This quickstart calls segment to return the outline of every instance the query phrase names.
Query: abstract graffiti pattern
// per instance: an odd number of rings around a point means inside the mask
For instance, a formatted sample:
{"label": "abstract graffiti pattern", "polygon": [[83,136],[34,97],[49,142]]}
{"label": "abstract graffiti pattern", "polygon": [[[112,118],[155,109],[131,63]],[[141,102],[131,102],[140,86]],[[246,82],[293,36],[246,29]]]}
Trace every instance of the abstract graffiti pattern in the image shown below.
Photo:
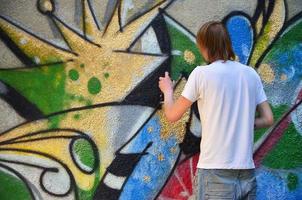
{"label": "abstract graffiti pattern", "polygon": [[[194,178],[202,133],[196,103],[179,122],[172,124],[167,122],[161,109],[161,95],[157,85],[158,77],[169,71],[175,81],[175,99],[179,96],[191,71],[197,66],[205,64],[196,47],[194,34],[165,11],[175,2],[171,0],[154,0],[142,5],[141,11],[125,19],[135,4],[131,1],[123,0],[112,1],[112,12],[107,12],[108,23],[103,24],[97,19],[93,5],[89,0],[81,0],[81,29],[74,28],[56,14],[57,3],[53,0],[38,0],[36,9],[50,20],[62,39],[62,42],[53,42],[41,37],[9,17],[0,14],[0,37],[4,44],[18,57],[25,67],[0,67],[0,97],[26,121],[0,133],[0,199],[157,199],[162,200],[194,198]],[[302,199],[302,134],[302,87],[301,83],[302,71],[302,12],[288,20],[287,2],[283,0],[259,0],[253,16],[236,10],[224,17],[223,21],[229,31],[233,47],[239,61],[257,69],[263,81],[269,102],[273,109],[276,123],[270,128],[255,131],[254,159],[257,165],[257,178],[258,184],[257,199]]]}

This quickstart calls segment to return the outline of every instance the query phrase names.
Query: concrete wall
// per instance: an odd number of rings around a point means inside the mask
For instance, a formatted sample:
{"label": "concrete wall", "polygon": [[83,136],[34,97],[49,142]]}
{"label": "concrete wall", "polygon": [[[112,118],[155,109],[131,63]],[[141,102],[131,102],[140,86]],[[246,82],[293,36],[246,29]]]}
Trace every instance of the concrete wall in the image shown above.
{"label": "concrete wall", "polygon": [[151,0],[146,1],[132,0],[116,1],[94,0],[88,1],[24,0],[10,1],[0,0],[0,171],[0,199],[157,199],[162,200],[194,198],[193,184],[199,152],[199,144],[202,133],[196,105],[191,108],[179,122],[171,124],[165,120],[160,104],[160,92],[158,88],[158,77],[168,70],[176,82],[175,97],[179,96],[189,74],[195,66],[205,64],[195,45],[195,36],[198,29],[204,22],[211,20],[222,20],[230,32],[233,47],[239,61],[257,69],[265,86],[265,90],[274,113],[276,124],[270,129],[255,130],[254,160],[257,165],[257,199],[302,199],[302,108],[301,104],[302,94],[301,85],[302,69],[302,4],[300,0],[258,0],[236,0],[232,1],[188,0],[167,1]]}

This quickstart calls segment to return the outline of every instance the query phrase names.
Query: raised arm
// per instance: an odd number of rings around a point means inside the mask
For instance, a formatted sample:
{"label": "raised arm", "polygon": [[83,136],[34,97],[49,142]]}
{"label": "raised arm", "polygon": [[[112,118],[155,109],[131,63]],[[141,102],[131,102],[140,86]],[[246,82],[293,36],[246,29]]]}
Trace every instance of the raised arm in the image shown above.
{"label": "raised arm", "polygon": [[159,87],[163,93],[164,95],[164,102],[163,106],[164,112],[166,117],[169,122],[174,122],[178,121],[191,105],[194,103],[189,100],[182,96],[181,96],[177,99],[175,103],[174,104],[173,93],[173,85],[168,73],[169,72],[165,72],[165,77],[160,77],[159,80]]}

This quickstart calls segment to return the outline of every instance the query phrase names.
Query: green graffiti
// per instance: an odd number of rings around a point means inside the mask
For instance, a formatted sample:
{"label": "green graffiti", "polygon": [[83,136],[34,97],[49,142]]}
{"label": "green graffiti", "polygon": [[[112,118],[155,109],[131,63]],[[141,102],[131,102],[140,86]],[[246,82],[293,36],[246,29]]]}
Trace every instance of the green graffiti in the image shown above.
{"label": "green graffiti", "polygon": [[79,74],[77,70],[73,69],[69,70],[69,73],[68,74],[70,79],[74,81],[78,80],[79,76]]}
{"label": "green graffiti", "polygon": [[14,176],[8,174],[3,172],[0,169],[0,199],[15,199],[30,200],[31,198],[30,192],[28,190],[25,184],[20,180]]}
{"label": "green graffiti", "polygon": [[263,162],[264,165],[275,169],[293,169],[302,166],[302,153],[301,155],[302,149],[302,137],[295,128],[294,124],[291,122],[278,143],[264,159]]}
{"label": "green graffiti", "polygon": [[[204,60],[201,55],[195,43],[192,41],[185,35],[178,30],[173,26],[168,24],[168,32],[170,36],[171,40],[171,44],[172,50],[176,50],[179,51],[180,55],[173,55],[172,60],[171,67],[172,65],[172,71],[171,75],[172,79],[176,80],[180,75],[182,73],[189,74],[197,65],[201,65],[205,64]],[[191,52],[192,52],[195,57],[194,61],[192,63],[188,63],[184,58],[184,52],[187,50]]]}
{"label": "green graffiti", "polygon": [[50,121],[48,122],[49,126],[50,129],[59,128],[59,124],[61,121],[66,115],[66,113],[58,115],[56,115],[47,119]]}
{"label": "green graffiti", "polygon": [[92,101],[88,99],[87,100],[84,96],[80,95],[71,94],[67,94],[70,100],[75,101],[77,101],[86,105],[87,106],[92,105]]}
{"label": "green graffiti", "polygon": [[74,116],[73,114],[73,118],[76,120],[79,120],[80,118],[80,114],[76,114]]}
{"label": "green graffiti", "polygon": [[82,189],[78,187],[78,189],[79,199],[84,200],[93,200],[93,195],[94,195],[97,188],[98,184],[100,181],[101,174],[100,174],[99,170],[96,170],[95,174],[95,178],[94,183],[95,183],[92,189],[91,190],[87,190],[87,191]]}
{"label": "green graffiti", "polygon": [[253,55],[251,58],[250,64],[251,66],[255,66],[258,59],[263,52],[267,47],[270,41],[270,37],[269,35],[271,31],[272,23],[273,22],[268,21],[266,25],[263,30],[263,33],[259,38],[256,44],[255,45]]}
{"label": "green graffiti", "polygon": [[[73,150],[75,153],[80,162],[81,162],[80,165],[85,168],[91,170],[95,165],[96,160],[95,160],[93,151],[92,147],[88,141],[83,139],[78,139],[74,144],[74,148]],[[95,172],[94,186],[90,189],[92,190],[84,190],[78,187],[78,193],[79,199],[92,200],[95,192],[100,181],[101,176],[103,176],[103,172],[100,172],[100,168],[99,167],[95,170],[94,174]]]}
{"label": "green graffiti", "polygon": [[94,77],[92,77],[88,82],[88,89],[89,93],[94,94],[98,94],[101,90],[101,83],[98,78]]}
{"label": "green graffiti", "polygon": [[285,52],[290,52],[293,48],[301,43],[302,39],[302,33],[301,35],[302,29],[302,22],[300,19],[299,23],[296,24],[277,41],[274,45],[274,47],[266,57],[265,60],[267,63],[267,60],[272,60],[276,59],[280,56],[280,52],[287,53]]}
{"label": "green graffiti", "polygon": [[106,79],[109,78],[109,73],[104,73],[104,76]]}
{"label": "green graffiti", "polygon": [[89,169],[86,171],[89,171],[93,169],[96,161],[94,156],[94,152],[92,147],[90,143],[85,139],[78,139],[74,142],[73,146],[73,150],[74,154],[78,159],[78,164],[80,164],[80,167],[84,169]]}
{"label": "green graffiti", "polygon": [[34,68],[22,68],[10,70],[0,70],[0,80],[11,86],[21,94],[29,101],[36,105],[39,110],[44,114],[48,114],[56,112],[61,111],[66,103],[65,83],[66,79],[65,65],[60,63],[47,66],[43,66]]}
{"label": "green graffiti", "polygon": [[[275,122],[276,121],[280,119],[280,117],[290,108],[286,105],[280,105],[276,107],[275,107],[270,104],[270,106],[272,109],[273,114]],[[267,128],[262,128],[255,130],[254,135],[254,142],[255,142],[259,139],[260,139],[263,134],[269,129]]]}
{"label": "green graffiti", "polygon": [[289,173],[287,177],[287,185],[290,191],[291,190],[295,190],[297,188],[299,180],[297,175],[293,173]]}

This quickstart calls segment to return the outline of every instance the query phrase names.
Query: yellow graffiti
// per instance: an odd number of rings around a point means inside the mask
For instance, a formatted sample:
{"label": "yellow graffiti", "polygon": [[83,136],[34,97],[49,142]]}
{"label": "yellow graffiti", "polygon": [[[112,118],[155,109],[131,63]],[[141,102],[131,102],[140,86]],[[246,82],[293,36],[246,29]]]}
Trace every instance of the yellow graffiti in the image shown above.
{"label": "yellow graffiti", "polygon": [[[65,67],[66,75],[71,70],[76,69],[80,76],[76,81],[68,80],[65,84],[65,88],[69,93],[81,95],[87,99],[90,99],[92,104],[121,101],[139,83],[150,73],[149,67],[155,64],[157,68],[167,57],[166,55],[153,55],[125,52],[125,51],[142,30],[143,25],[150,23],[158,13],[158,9],[169,1],[161,1],[146,13],[140,17],[128,24],[120,30],[119,16],[118,12],[121,6],[118,6],[114,11],[111,19],[104,30],[99,30],[93,18],[92,13],[86,1],[83,2],[85,19],[82,22],[85,27],[86,36],[81,35],[68,27],[66,24],[53,14],[49,14],[55,24],[61,33],[70,49],[63,49],[58,47],[30,34],[22,28],[4,18],[0,18],[0,27],[27,56],[34,59],[37,64],[47,64],[50,57],[54,60],[66,62]],[[17,152],[11,151],[16,155],[31,151],[50,155],[66,165],[73,175],[78,187],[84,190],[90,190],[96,183],[96,172],[89,174],[82,172],[75,164],[70,155],[69,146],[72,138],[79,136],[78,132],[81,132],[90,138],[96,144],[99,154],[100,167],[98,173],[102,176],[114,158],[114,153],[112,145],[114,137],[119,137],[112,134],[110,127],[119,120],[113,119],[110,113],[112,108],[109,106],[105,107],[99,107],[67,112],[24,124],[0,136],[0,142],[3,142],[0,149],[19,149],[23,152]],[[102,84],[101,92],[97,94],[91,94],[87,89],[87,85],[91,77],[98,77]],[[56,117],[63,117],[58,129],[71,129],[75,131],[61,131],[49,129],[49,121]],[[43,12],[51,12],[54,8],[53,2],[45,0],[39,6]],[[83,106],[80,102],[74,102],[64,105],[64,109],[75,108]],[[184,125],[173,126],[175,131],[184,131]],[[168,132],[170,126],[168,125],[163,125],[163,130]],[[33,133],[48,130],[48,132],[43,134],[31,134]],[[81,116],[80,120],[75,119],[74,115]],[[29,154],[32,156],[42,156],[37,154]],[[103,75],[108,72],[109,78]],[[162,117],[162,124],[166,122]],[[118,1],[121,5],[123,1]]]}
{"label": "yellow graffiti", "polygon": [[[178,139],[177,140],[179,143],[183,141],[184,136],[186,132],[186,123],[189,119],[189,111],[186,112],[180,120],[174,123],[171,123],[166,120],[163,110],[158,110],[158,111],[156,114],[159,116],[161,124],[161,138],[165,140],[172,136],[174,136]],[[184,78],[182,78],[175,91],[174,92],[174,99],[179,98],[184,87],[186,82]]]}
{"label": "yellow graffiti", "polygon": [[185,50],[184,53],[184,59],[187,63],[192,64],[194,64],[196,56],[195,58],[195,56],[193,52],[189,50]]}
{"label": "yellow graffiti", "polygon": [[[252,53],[250,63],[254,68],[258,60],[263,53],[271,43],[277,34],[281,29],[285,21],[285,5],[284,0],[276,0],[274,6],[274,8],[268,20],[267,24],[263,24],[263,33],[260,35],[255,44],[254,50]],[[256,26],[258,32],[260,29],[260,21],[257,21],[257,25]],[[258,20],[261,20],[263,16],[261,15]]]}
{"label": "yellow graffiti", "polygon": [[265,83],[272,83],[274,81],[275,77],[274,72],[270,65],[266,64],[261,64],[259,68],[258,67],[258,72],[262,79]]}

